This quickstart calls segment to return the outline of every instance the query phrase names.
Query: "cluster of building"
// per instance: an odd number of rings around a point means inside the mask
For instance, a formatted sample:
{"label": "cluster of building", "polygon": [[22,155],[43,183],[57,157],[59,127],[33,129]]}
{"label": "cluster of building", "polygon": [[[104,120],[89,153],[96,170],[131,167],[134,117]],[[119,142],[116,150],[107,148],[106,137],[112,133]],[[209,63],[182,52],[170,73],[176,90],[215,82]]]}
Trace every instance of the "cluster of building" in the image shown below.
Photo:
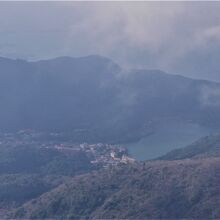
{"label": "cluster of building", "polygon": [[63,151],[80,151],[84,153],[91,159],[91,163],[98,166],[107,167],[111,165],[116,165],[120,163],[125,163],[123,164],[132,163],[136,160],[128,156],[127,148],[121,146],[101,143],[92,144],[84,143],[80,144],[69,141],[59,141],[56,139],[57,135],[53,134],[53,135],[35,131],[29,130],[22,130],[15,133],[0,133],[0,145],[9,146],[17,147],[24,146],[33,146],[43,148],[51,148]]}
{"label": "cluster of building", "polygon": [[128,153],[126,148],[121,146],[116,145],[106,144],[100,143],[94,144],[82,143],[84,144],[80,144],[80,148],[85,151],[85,152],[90,153],[93,155],[93,160],[91,160],[91,163],[94,164],[98,164],[104,166],[102,167],[107,167],[110,165],[116,165],[120,163],[125,163],[125,164],[129,163],[133,163],[135,160],[132,158],[128,156]]}

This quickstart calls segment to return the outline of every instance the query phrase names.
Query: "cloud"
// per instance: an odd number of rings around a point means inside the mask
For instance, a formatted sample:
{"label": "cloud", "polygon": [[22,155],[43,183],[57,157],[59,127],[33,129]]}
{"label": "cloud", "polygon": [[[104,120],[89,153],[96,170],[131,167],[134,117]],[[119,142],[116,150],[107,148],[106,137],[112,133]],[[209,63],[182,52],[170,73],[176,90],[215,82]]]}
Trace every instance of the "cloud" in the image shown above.
{"label": "cloud", "polygon": [[[118,62],[126,67],[139,68],[155,68],[164,70],[173,73],[179,73],[188,76],[216,80],[220,80],[219,52],[220,44],[220,2],[8,2],[0,2],[0,27],[1,31],[0,40],[0,44],[10,44],[14,45],[13,52],[14,56],[30,58],[30,54],[36,59],[46,58],[65,55],[76,56],[82,56],[90,54],[99,54],[109,57]],[[8,51],[1,51],[2,56]]]}
{"label": "cloud", "polygon": [[[170,38],[174,31],[175,21],[176,16],[182,12],[184,7],[181,5],[173,3],[170,5],[171,9],[167,10],[170,7],[164,3],[140,2],[137,3],[133,2],[127,2],[123,3],[117,2],[113,3],[92,3],[90,9],[84,17],[84,18],[80,23],[76,23],[71,26],[70,35],[68,43],[69,46],[71,40],[79,41],[77,40],[80,39],[89,51],[96,50],[100,53],[112,56],[118,53],[121,57],[126,58],[132,51],[141,52],[146,50],[150,53],[154,54],[159,53],[167,44],[171,40]],[[129,54],[126,53],[130,50]]]}
{"label": "cloud", "polygon": [[217,84],[216,88],[212,86],[204,86],[201,90],[201,97],[200,101],[203,106],[220,106],[220,90]]}

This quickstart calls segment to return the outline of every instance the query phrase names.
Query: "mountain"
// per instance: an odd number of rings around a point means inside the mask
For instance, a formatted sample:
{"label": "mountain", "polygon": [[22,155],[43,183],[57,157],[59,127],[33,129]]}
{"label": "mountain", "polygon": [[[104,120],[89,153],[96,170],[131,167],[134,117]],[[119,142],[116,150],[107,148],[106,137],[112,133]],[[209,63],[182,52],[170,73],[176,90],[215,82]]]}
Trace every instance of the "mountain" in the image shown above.
{"label": "mountain", "polygon": [[170,75],[158,70],[136,70],[126,71],[109,59],[99,56],[93,55],[79,58],[63,57],[43,61],[31,62],[20,60],[13,60],[5,58],[0,58],[0,131],[16,131],[22,129],[30,129],[42,131],[57,132],[67,132],[71,138],[78,142],[111,142],[116,143],[133,141],[150,134],[156,130],[159,122],[173,120],[182,120],[200,124],[204,126],[220,128],[220,104],[219,100],[220,92],[220,83],[192,79],[176,75]]}
{"label": "mountain", "polygon": [[214,135],[210,135],[200,139],[192,144],[186,147],[174,150],[159,158],[159,159],[166,160],[179,160],[189,158],[195,158],[214,157],[219,157],[220,155],[220,134],[216,134]]}
{"label": "mountain", "polygon": [[220,157],[209,158],[193,160],[159,161],[147,162],[121,166],[100,172],[96,172],[76,177],[70,180],[35,199],[31,200],[12,212],[8,217],[11,218],[35,218],[41,219],[45,218],[84,219],[144,219],[148,218],[159,219],[178,219],[182,218],[193,219],[216,219],[220,218],[220,209],[219,205],[220,197],[220,190],[219,186],[220,176]]}
{"label": "mountain", "polygon": [[33,62],[0,58],[0,207],[0,218],[20,218],[30,219],[34,218],[95,219],[126,219],[165,218],[174,219],[178,218],[209,219],[220,218],[220,190],[219,186],[220,174],[220,135],[214,135],[206,137],[185,148],[174,151],[154,161],[119,163],[114,164],[110,160],[107,166],[100,166],[92,164],[100,158],[105,161],[111,158],[112,148],[104,149],[102,144],[98,144],[97,157],[92,158],[94,147],[88,149],[85,143],[82,148],[76,143],[91,142],[96,143],[100,142],[119,143],[130,142],[157,131],[161,124],[168,126],[175,124],[170,122],[181,121],[218,129],[220,128],[220,83],[201,80],[197,80],[175,75],[168,74],[158,70],[134,70],[126,71],[109,59],[95,55],[79,58],[63,57]]}

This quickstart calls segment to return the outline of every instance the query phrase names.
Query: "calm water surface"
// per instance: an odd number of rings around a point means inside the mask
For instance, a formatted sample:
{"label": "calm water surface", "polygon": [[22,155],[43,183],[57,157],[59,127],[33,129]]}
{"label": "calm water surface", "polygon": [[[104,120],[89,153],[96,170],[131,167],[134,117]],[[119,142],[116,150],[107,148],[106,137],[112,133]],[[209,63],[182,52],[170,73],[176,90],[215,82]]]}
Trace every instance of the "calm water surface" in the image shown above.
{"label": "calm water surface", "polygon": [[135,143],[124,144],[128,149],[130,155],[136,159],[141,160],[153,159],[157,157],[161,156],[174,149],[180,148],[190,144],[198,139],[212,133],[216,130],[203,127],[199,125],[190,123],[182,122],[173,122],[170,124],[162,123],[154,134],[144,138],[139,141]]}

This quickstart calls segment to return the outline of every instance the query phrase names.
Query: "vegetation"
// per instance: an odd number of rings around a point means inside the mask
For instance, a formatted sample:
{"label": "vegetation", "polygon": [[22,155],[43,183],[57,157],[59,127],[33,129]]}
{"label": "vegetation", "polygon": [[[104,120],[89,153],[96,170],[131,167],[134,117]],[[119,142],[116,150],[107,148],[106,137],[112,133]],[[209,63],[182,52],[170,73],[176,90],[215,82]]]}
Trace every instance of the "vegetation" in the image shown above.
{"label": "vegetation", "polygon": [[21,205],[25,202],[37,197],[42,194],[67,181],[72,176],[87,172],[93,169],[89,159],[86,154],[80,151],[62,151],[51,148],[42,148],[30,145],[26,146],[22,145],[23,146],[1,146],[0,149],[0,215],[1,218],[5,212]]}
{"label": "vegetation", "polygon": [[[189,121],[211,127],[220,127],[220,113],[219,96],[214,92],[219,90],[220,84],[218,83],[201,80],[197,80],[175,75],[170,75],[158,70],[133,70],[127,74],[121,74],[123,70],[116,64],[110,60],[99,56],[90,56],[79,58],[62,57],[49,60],[34,62],[29,62],[22,60],[13,60],[4,58],[0,58],[0,94],[5,94],[0,100],[1,111],[0,112],[0,131],[15,131],[27,128],[40,131],[54,131],[69,132],[69,137],[76,142],[83,142],[98,143],[96,142],[114,143],[134,141],[153,132],[156,130],[157,122],[163,120],[172,120],[176,119],[180,120]],[[207,90],[207,98],[205,95]]]}
{"label": "vegetation", "polygon": [[216,219],[220,218],[220,187],[219,183],[220,179],[220,135],[211,135],[200,140],[185,148],[171,152],[163,157],[159,160],[142,162],[137,162],[130,164],[122,164],[111,166],[107,169],[95,169],[91,164],[87,154],[81,150],[67,149],[46,148],[29,145],[14,146],[0,146],[0,218],[39,219],[47,218],[62,219],[129,219],[164,218],[175,219],[182,218],[199,219],[203,218],[208,219]]}
{"label": "vegetation", "polygon": [[56,175],[66,175],[71,176],[85,172],[91,171],[92,167],[90,161],[86,154],[80,151],[63,151],[52,148],[42,148],[31,146],[12,147],[6,146],[8,147],[0,146],[0,174],[33,174]]}
{"label": "vegetation", "polygon": [[112,169],[76,177],[68,181],[54,189],[33,200],[24,204],[8,216],[14,218],[53,218],[58,219],[62,218],[69,219],[134,219],[159,218],[170,218],[174,219],[179,218],[220,218],[220,210],[218,202],[220,198],[220,190],[219,186],[220,176],[220,158],[211,159],[207,158],[198,160],[168,161],[158,161],[132,164],[134,165],[116,167]]}
{"label": "vegetation", "polygon": [[15,207],[50,190],[55,187],[68,180],[69,179],[68,177],[60,176],[48,176],[33,174],[7,174],[3,175],[0,175],[0,204],[1,208],[4,207]]}
{"label": "vegetation", "polygon": [[196,158],[207,157],[214,156],[212,157],[220,156],[220,134],[215,134],[217,135],[212,135],[202,138],[201,139],[186,147],[179,149],[174,150],[159,158],[159,159],[168,160],[173,160],[191,158]]}

